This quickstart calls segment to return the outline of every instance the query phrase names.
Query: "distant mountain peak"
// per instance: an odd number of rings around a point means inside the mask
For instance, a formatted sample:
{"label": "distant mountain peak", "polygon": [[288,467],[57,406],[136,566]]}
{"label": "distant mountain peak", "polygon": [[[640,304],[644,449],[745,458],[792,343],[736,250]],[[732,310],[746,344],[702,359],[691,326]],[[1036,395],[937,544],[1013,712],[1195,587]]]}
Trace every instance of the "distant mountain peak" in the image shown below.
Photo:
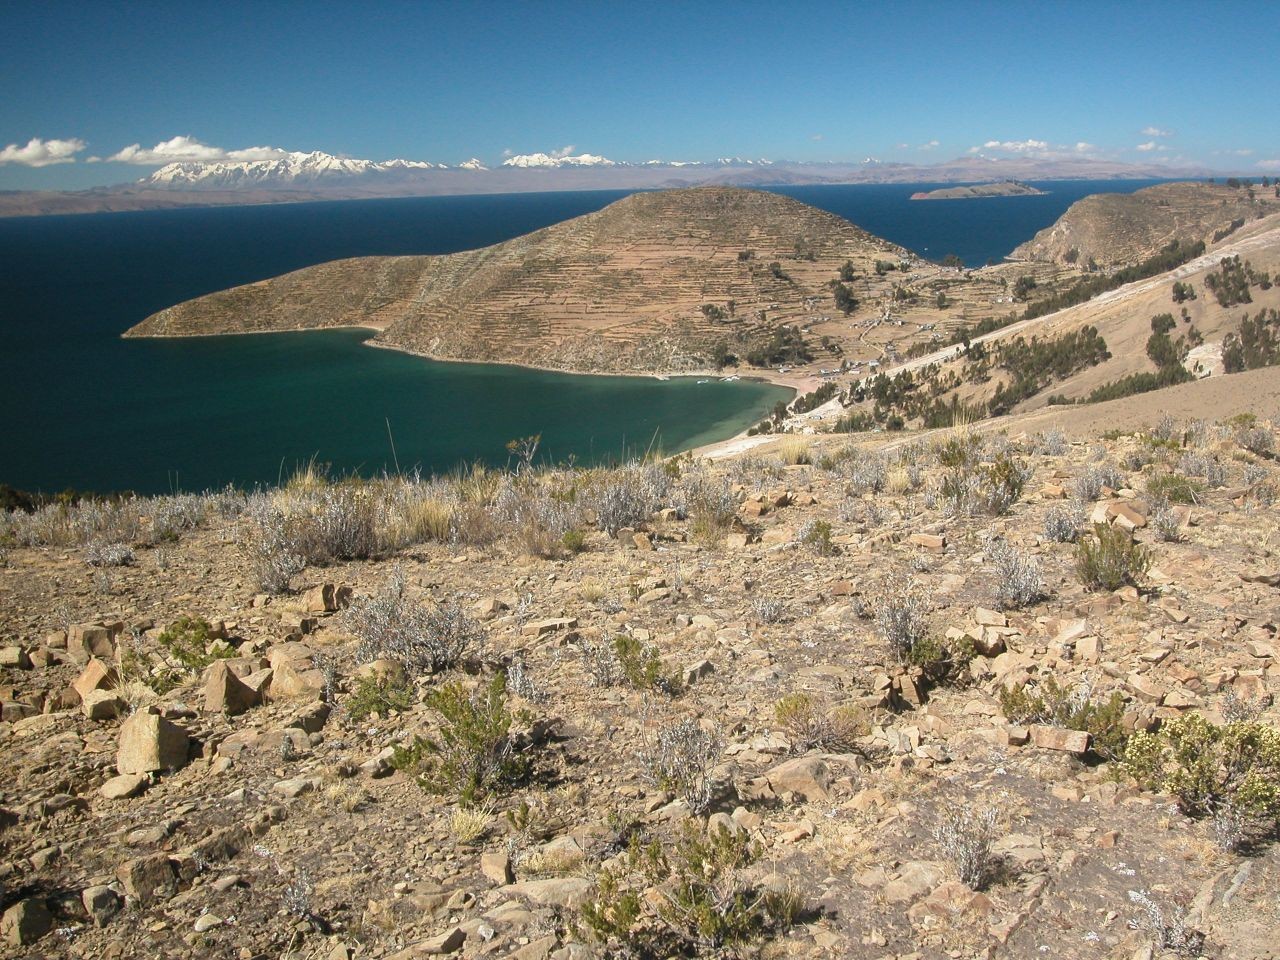
{"label": "distant mountain peak", "polygon": [[578,155],[555,156],[539,152],[537,153],[512,156],[503,161],[503,167],[534,168],[592,167],[609,167],[621,165],[607,158],[586,153]]}

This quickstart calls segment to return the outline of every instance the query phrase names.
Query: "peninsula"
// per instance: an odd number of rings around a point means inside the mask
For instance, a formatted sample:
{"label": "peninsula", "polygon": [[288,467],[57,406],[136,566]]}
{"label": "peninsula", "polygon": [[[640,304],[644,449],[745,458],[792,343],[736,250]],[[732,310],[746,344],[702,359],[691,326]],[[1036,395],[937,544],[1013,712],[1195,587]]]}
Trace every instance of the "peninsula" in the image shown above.
{"label": "peninsula", "polygon": [[711,368],[714,356],[744,356],[767,345],[786,323],[805,320],[824,298],[831,309],[832,281],[841,275],[875,276],[878,261],[896,266],[908,252],[835,216],[777,194],[738,188],[710,187],[635,194],[595,212],[491,247],[444,256],[368,257],[331,262],[192,300],[158,312],[127,332],[126,336],[167,337],[366,326],[378,331],[371,343],[437,359],[523,364],[573,372],[661,373]]}
{"label": "peninsula", "polygon": [[910,200],[943,200],[1045,195],[1046,192],[1021,181],[1013,180],[1004,180],[999,182],[947,187],[933,190],[916,192],[911,196]]}

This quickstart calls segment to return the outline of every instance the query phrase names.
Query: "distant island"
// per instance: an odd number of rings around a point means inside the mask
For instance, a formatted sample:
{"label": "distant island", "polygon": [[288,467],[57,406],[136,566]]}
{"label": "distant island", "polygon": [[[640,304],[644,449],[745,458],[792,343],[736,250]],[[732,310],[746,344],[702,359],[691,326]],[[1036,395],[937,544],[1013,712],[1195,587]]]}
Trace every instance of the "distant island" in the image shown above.
{"label": "distant island", "polygon": [[1047,192],[1016,180],[1005,180],[1000,182],[942,188],[914,193],[909,199],[913,200],[942,200],[1043,195]]}

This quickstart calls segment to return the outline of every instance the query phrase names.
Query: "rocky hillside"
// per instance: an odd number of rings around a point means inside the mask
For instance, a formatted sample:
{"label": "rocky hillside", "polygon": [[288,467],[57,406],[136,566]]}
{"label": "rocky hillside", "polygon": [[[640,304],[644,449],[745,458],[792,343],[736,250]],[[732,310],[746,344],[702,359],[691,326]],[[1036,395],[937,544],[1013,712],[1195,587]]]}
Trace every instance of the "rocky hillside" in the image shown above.
{"label": "rocky hillside", "polygon": [[1225,422],[1141,420],[1120,409],[1090,437],[960,430],[908,436],[784,438],[746,458],[581,471],[539,469],[351,484],[303,475],[278,490],[51,507],[3,518],[0,564],[0,932],[7,957],[516,957],[522,960],[619,957],[1080,958],[1272,958],[1280,923],[1278,687],[1280,679],[1276,424],[1245,416]]}
{"label": "rocky hillside", "polygon": [[831,297],[829,283],[848,260],[860,274],[872,274],[877,259],[897,260],[905,252],[832,215],[774,194],[729,187],[635,194],[599,211],[489,248],[445,256],[363,258],[325,264],[201,298],[161,311],[130,330],[129,336],[176,336],[368,325],[380,330],[373,342],[436,358],[525,363],[567,370],[656,371],[706,367],[717,343],[741,353],[769,337],[782,318],[807,313],[807,302]]}
{"label": "rocky hillside", "polygon": [[1094,194],[1074,203],[1059,220],[1013,251],[1012,259],[1082,265],[1092,261],[1104,270],[1129,265],[1145,259],[1173,240],[1213,242],[1215,233],[1232,230],[1233,221],[1247,222],[1280,209],[1280,202],[1271,186],[1239,187],[1202,182],[1160,184],[1129,194]]}

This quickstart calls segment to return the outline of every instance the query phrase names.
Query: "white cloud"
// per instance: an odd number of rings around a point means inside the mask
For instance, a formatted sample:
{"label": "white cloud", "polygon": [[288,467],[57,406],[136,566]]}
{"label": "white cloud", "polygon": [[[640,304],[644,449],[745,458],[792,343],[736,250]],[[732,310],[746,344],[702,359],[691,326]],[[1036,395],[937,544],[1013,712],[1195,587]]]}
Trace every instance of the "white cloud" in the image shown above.
{"label": "white cloud", "polygon": [[1089,153],[1096,152],[1099,148],[1095,145],[1084,141],[1079,141],[1074,146],[1074,150],[1078,153]]}
{"label": "white cloud", "polygon": [[811,136],[810,139],[813,141],[822,141],[824,138],[824,134],[818,133]]}
{"label": "white cloud", "polygon": [[1149,152],[1164,149],[1154,141],[1149,141],[1137,145],[1135,149],[1140,152]]}
{"label": "white cloud", "polygon": [[1269,159],[1267,160],[1261,160],[1257,162],[1256,166],[1261,169],[1266,170],[1275,170],[1280,171],[1280,159]]}
{"label": "white cloud", "polygon": [[983,148],[998,150],[1006,152],[1026,154],[1044,152],[1048,147],[1048,142],[1031,139],[1017,141],[1005,141],[989,140],[983,144]]}
{"label": "white cloud", "polygon": [[920,145],[917,149],[921,151],[928,151],[933,150],[940,146],[940,142],[936,139],[933,139]]}
{"label": "white cloud", "polygon": [[277,159],[287,155],[288,151],[276,147],[260,146],[231,150],[205,144],[192,137],[177,136],[147,149],[135,143],[104,159],[111,162],[120,162],[141,165],[161,165],[173,162],[188,161],[215,162],[220,161],[248,161]]}
{"label": "white cloud", "polygon": [[1248,148],[1242,148],[1240,149],[1236,149],[1217,151],[1219,153],[1227,155],[1247,157],[1253,155],[1255,151]]}
{"label": "white cloud", "polygon": [[1165,138],[1173,136],[1175,132],[1171,129],[1167,129],[1154,126],[1147,126],[1140,131],[1143,136]]}
{"label": "white cloud", "polygon": [[550,152],[550,156],[556,159],[561,159],[572,155],[576,145],[570,144],[558,149]]}
{"label": "white cloud", "polygon": [[74,154],[86,149],[86,142],[78,138],[45,140],[33,137],[25,146],[14,144],[7,145],[0,152],[0,165],[11,163],[32,167],[38,167],[75,162]]}

